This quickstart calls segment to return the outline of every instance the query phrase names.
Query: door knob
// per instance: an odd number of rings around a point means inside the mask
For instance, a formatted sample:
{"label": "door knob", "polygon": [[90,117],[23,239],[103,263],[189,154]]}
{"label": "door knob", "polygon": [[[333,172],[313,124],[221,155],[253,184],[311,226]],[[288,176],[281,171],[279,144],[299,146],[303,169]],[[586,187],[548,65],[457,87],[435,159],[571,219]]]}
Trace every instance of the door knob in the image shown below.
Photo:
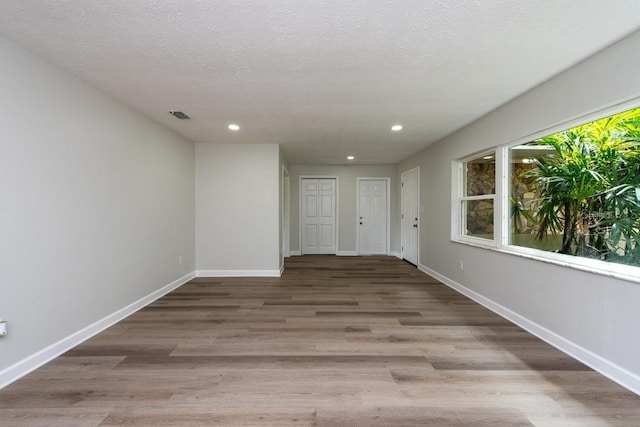
{"label": "door knob", "polygon": [[418,224],[414,224],[413,227],[417,228],[418,226]]}
{"label": "door knob", "polygon": [[360,225],[364,224],[362,223],[364,222],[359,222]]}

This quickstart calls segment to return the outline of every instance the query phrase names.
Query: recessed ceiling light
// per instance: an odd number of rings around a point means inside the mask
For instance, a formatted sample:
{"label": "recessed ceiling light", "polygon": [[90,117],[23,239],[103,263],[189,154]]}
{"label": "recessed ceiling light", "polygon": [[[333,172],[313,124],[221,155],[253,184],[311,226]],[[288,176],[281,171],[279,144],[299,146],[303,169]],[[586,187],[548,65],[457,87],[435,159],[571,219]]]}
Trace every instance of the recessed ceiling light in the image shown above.
{"label": "recessed ceiling light", "polygon": [[492,155],[489,155],[485,156],[482,158],[488,160],[488,159],[492,159],[495,157]]}
{"label": "recessed ceiling light", "polygon": [[403,128],[403,126],[399,124],[395,124],[397,125],[393,125],[391,128],[392,131],[401,131]]}
{"label": "recessed ceiling light", "polygon": [[235,124],[229,124],[228,127],[228,129],[234,131],[238,131],[240,129],[239,125]]}
{"label": "recessed ceiling light", "polygon": [[347,156],[347,160],[353,160],[356,158],[352,155],[348,155],[350,156]]}

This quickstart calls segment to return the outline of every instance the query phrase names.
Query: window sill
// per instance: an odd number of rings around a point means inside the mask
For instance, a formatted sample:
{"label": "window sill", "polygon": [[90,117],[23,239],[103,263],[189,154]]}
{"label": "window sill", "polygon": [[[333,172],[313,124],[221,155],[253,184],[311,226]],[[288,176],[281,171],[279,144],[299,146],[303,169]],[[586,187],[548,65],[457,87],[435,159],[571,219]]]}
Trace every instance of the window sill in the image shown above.
{"label": "window sill", "polygon": [[640,268],[638,267],[578,257],[516,246],[507,245],[502,247],[497,247],[493,245],[493,241],[486,243],[479,241],[473,240],[451,239],[452,242],[519,257],[573,269],[607,277],[640,284]]}

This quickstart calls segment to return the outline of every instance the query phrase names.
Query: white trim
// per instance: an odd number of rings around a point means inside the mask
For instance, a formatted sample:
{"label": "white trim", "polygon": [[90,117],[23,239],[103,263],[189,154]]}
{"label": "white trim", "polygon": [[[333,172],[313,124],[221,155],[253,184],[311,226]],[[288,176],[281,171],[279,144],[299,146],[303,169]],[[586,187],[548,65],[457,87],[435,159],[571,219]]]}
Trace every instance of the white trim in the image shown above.
{"label": "white trim", "polygon": [[197,270],[195,273],[197,277],[280,277],[280,270]]}
{"label": "white trim", "polygon": [[299,210],[298,208],[299,236],[299,251],[291,251],[291,255],[294,256],[294,253],[300,252],[298,255],[302,255],[302,183],[302,179],[335,179],[335,254],[337,254],[339,246],[338,247],[339,241],[338,239],[339,235],[339,176],[307,175],[300,175],[298,182],[299,191],[298,200]]}
{"label": "white trim", "polygon": [[149,294],[103,318],[79,330],[51,345],[0,371],[0,389],[1,389],[14,382],[69,350],[108,328],[168,293],[188,282],[196,276],[192,272]]}
{"label": "white trim", "polygon": [[283,272],[284,273],[285,268],[284,259],[282,263],[283,264],[281,264],[279,272],[279,276],[278,277],[282,276]]}
{"label": "white trim", "polygon": [[460,201],[467,201],[488,200],[493,200],[496,196],[496,194],[491,194],[489,195],[484,195],[466,196],[462,196],[460,197]]}
{"label": "white trim", "polygon": [[450,208],[451,216],[450,226],[451,224],[450,237],[450,241],[458,241],[461,227],[461,208],[459,198],[461,192],[460,188],[461,174],[461,170],[462,166],[460,160],[453,160],[451,164],[451,210]]}
{"label": "white trim", "polygon": [[[356,254],[365,255],[388,255],[390,252],[390,231],[391,225],[390,221],[391,213],[391,199],[390,195],[391,191],[391,177],[357,177],[356,180],[356,248]],[[386,217],[386,245],[384,253],[370,253],[362,254],[360,250],[360,240],[359,242],[360,234],[359,220],[360,208],[360,182],[369,180],[386,181],[386,187],[387,208]]]}
{"label": "white trim", "polygon": [[[504,239],[503,227],[494,225],[501,225],[505,221],[499,221],[503,216],[503,206],[507,206],[502,199],[504,194],[503,171],[507,169],[503,163],[506,157],[505,151],[499,147],[494,147],[488,150],[479,152],[459,160],[454,160],[452,164],[452,187],[451,185],[453,203],[451,213],[451,240],[458,242],[470,242],[474,244],[486,247],[498,247]],[[478,159],[487,155],[493,155],[495,164],[494,181],[494,194],[470,196],[464,195],[465,173],[464,166],[467,162]],[[466,211],[462,207],[462,203],[466,201],[473,201],[476,200],[493,200],[493,213],[494,233],[492,238],[480,238],[472,236],[466,234],[466,228],[467,224],[466,215]]]}
{"label": "white trim", "polygon": [[339,251],[335,254],[338,256],[359,256],[359,253],[356,251]]}
{"label": "white trim", "polygon": [[302,256],[301,251],[297,250],[294,250],[290,251],[290,256]]}
{"label": "white trim", "polygon": [[396,251],[391,251],[390,256],[395,256],[397,258],[402,259],[402,256],[400,252]]}
{"label": "white trim", "polygon": [[577,344],[496,302],[419,263],[418,269],[453,289],[515,324],[551,345],[595,370],[610,379],[633,392],[640,395],[640,376],[608,360]]}
{"label": "white trim", "polygon": [[[281,178],[281,211],[280,216],[281,238],[280,247],[281,245],[281,258],[286,258],[290,256],[290,181],[291,177],[289,171],[284,164],[282,165]],[[282,264],[285,259],[281,259]]]}
{"label": "white trim", "polygon": [[510,174],[509,151],[505,146],[496,148],[495,155],[495,185],[496,199],[494,202],[494,237],[497,247],[504,247],[508,242],[510,233],[509,232],[510,223],[509,219],[510,211],[510,191],[511,181],[508,174]]}

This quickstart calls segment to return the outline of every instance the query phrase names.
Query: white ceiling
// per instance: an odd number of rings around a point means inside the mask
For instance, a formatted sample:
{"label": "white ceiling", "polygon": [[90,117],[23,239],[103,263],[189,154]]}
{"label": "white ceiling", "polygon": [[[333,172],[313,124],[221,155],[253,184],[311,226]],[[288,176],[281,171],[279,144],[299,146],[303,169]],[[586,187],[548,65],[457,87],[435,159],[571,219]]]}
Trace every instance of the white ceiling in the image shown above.
{"label": "white ceiling", "polygon": [[[636,0],[269,0],[1,0],[0,5],[0,32],[160,123],[194,141],[214,143],[279,143],[292,164],[345,164],[348,153],[356,156],[355,164],[396,163],[599,50],[640,28],[640,1]],[[177,108],[193,118],[180,122],[166,112]],[[228,131],[227,124],[233,122],[242,126],[239,132]],[[404,124],[403,132],[390,132],[391,124]]]}

